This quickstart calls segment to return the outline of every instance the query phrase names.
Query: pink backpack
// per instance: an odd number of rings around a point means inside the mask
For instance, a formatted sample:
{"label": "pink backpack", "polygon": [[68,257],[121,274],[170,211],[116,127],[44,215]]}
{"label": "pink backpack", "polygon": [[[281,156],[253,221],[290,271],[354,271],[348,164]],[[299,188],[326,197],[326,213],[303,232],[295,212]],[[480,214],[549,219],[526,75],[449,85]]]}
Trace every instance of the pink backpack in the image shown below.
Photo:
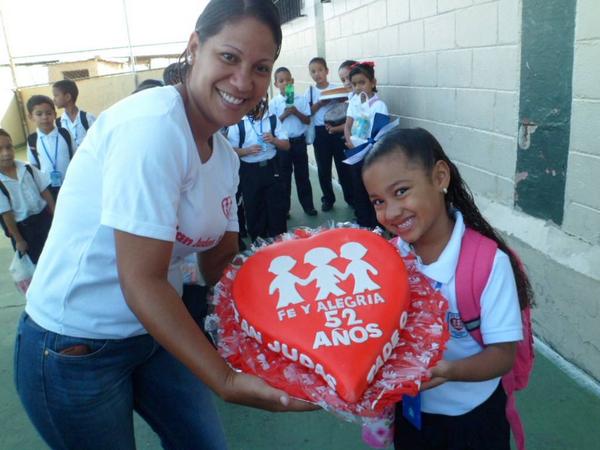
{"label": "pink backpack", "polygon": [[[480,304],[481,296],[491,272],[497,247],[496,242],[471,229],[467,228],[463,236],[456,275],[456,290],[458,309],[464,325],[471,335],[480,345],[484,346],[480,329]],[[516,408],[514,392],[523,389],[527,386],[534,362],[533,338],[529,306],[521,311],[524,337],[517,345],[516,359],[513,368],[502,377],[502,384],[507,396],[506,415],[519,450],[525,450],[525,441],[524,430],[520,417]]]}

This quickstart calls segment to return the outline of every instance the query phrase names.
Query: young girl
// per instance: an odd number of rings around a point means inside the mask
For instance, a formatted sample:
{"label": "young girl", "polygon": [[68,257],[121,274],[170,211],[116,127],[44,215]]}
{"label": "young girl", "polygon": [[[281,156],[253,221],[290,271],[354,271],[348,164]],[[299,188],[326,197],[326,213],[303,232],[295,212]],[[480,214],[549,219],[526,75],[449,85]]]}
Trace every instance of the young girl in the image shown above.
{"label": "young girl", "polygon": [[[396,407],[395,446],[399,449],[509,449],[509,427],[505,414],[506,396],[499,378],[511,369],[514,362],[516,345],[523,337],[520,308],[531,304],[532,292],[527,277],[504,242],[483,217],[474,203],[472,196],[454,164],[450,161],[435,138],[424,129],[402,129],[396,128],[380,140],[366,157],[363,169],[363,179],[380,223],[389,231],[398,236],[398,245],[402,254],[415,252],[420,270],[431,279],[432,285],[449,300],[448,321],[450,336],[443,359],[431,370],[431,380],[422,385],[420,395],[422,423],[420,431],[403,416],[401,403]],[[461,320],[457,306],[455,278],[462,238],[467,226],[499,244],[489,278],[481,297],[480,328],[485,346],[481,347],[471,336]]]}
{"label": "young girl", "polygon": [[10,135],[4,130],[0,128],[0,219],[6,235],[10,238],[14,249],[22,254],[28,254],[32,262],[36,264],[43,248],[50,228],[54,206],[54,200],[48,189],[50,182],[47,176],[34,167],[20,161],[14,161],[15,153]]}
{"label": "young girl", "polygon": [[330,134],[325,126],[324,118],[325,114],[333,105],[333,101],[320,99],[321,91],[338,87],[330,84],[327,79],[329,71],[325,59],[320,57],[314,57],[309,64],[310,77],[315,81],[315,86],[310,86],[305,95],[306,99],[311,107],[311,112],[315,129],[315,139],[313,143],[318,172],[319,181],[322,192],[322,211],[331,211],[335,202],[335,197],[332,184],[332,158],[334,160],[344,198],[348,205],[353,206],[352,189],[352,183],[349,168],[343,163],[344,157],[344,144],[338,135]]}
{"label": "young girl", "polygon": [[[349,102],[344,132],[347,148],[355,148],[355,142],[370,136],[374,118],[376,113],[388,114],[387,106],[377,95],[376,81],[373,62],[361,62],[350,66],[348,76],[353,89],[353,96]],[[371,228],[377,226],[377,219],[372,205],[363,183],[361,175],[362,163],[358,163],[349,167],[352,174],[354,204],[357,223],[362,226]],[[362,126],[363,136],[357,135]]]}
{"label": "young girl", "polygon": [[[352,89],[352,86],[349,75],[352,66],[358,63],[357,61],[351,60],[346,60],[338,67],[338,75],[343,86],[348,89]],[[337,134],[344,133],[345,123],[343,123],[340,125],[334,126],[326,124],[327,131],[331,134]],[[348,95],[348,100],[346,104],[353,98],[354,94],[353,89]]]}
{"label": "young girl", "polygon": [[[375,77],[373,62],[362,62],[351,66],[350,70],[349,77],[353,90],[353,96],[349,104],[344,132],[347,148],[353,148],[357,139],[365,139],[370,135],[375,114],[379,113],[387,115],[388,111],[387,105],[378,97],[376,87],[377,81]],[[367,119],[367,128],[362,130],[360,120]]]}
{"label": "young girl", "polygon": [[280,120],[268,110],[266,106],[256,110],[254,114],[246,115],[238,124],[229,127],[227,138],[241,160],[240,171],[240,189],[243,200],[247,231],[253,241],[258,237],[273,237],[287,231],[287,195],[280,172],[277,156],[277,150],[289,151],[290,145],[287,134],[283,129]]}

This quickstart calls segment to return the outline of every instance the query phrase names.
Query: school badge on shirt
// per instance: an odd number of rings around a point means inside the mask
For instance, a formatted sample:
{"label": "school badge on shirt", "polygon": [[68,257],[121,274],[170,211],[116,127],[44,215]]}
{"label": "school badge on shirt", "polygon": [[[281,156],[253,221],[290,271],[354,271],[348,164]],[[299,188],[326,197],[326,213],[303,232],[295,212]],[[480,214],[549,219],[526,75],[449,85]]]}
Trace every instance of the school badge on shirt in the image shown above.
{"label": "school badge on shirt", "polygon": [[448,311],[447,316],[447,320],[449,328],[450,333],[453,338],[463,338],[467,336],[468,332],[464,325],[459,313],[455,312]]}

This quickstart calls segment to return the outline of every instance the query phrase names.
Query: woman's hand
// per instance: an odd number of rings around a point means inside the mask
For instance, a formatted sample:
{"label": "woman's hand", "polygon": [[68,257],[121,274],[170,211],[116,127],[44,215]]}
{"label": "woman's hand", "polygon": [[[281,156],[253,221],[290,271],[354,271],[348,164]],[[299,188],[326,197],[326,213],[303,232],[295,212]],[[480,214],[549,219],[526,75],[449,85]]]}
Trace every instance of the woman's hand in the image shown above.
{"label": "woman's hand", "polygon": [[242,373],[231,371],[229,375],[226,377],[224,386],[220,395],[226,401],[275,412],[292,411],[310,411],[320,409],[318,406],[301,400],[292,398],[285,392],[270,386],[264,381],[258,377]]}
{"label": "woman's hand", "polygon": [[17,251],[22,255],[22,254],[26,254],[28,250],[28,245],[26,241],[24,240],[20,240],[15,242],[15,246]]}

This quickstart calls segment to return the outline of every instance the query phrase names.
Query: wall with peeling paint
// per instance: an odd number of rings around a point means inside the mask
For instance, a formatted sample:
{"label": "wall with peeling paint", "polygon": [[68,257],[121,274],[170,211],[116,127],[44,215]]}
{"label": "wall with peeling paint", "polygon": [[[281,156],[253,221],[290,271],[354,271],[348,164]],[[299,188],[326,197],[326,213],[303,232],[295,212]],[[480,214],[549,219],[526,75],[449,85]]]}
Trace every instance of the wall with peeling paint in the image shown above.
{"label": "wall with peeling paint", "polygon": [[[573,111],[560,123],[567,125],[567,139],[562,151],[568,164],[562,163],[561,181],[553,191],[560,197],[553,205],[552,214],[538,214],[515,205],[517,186],[539,168],[531,163],[517,170],[518,148],[527,149],[535,146],[544,127],[519,119],[522,83],[523,17],[526,8],[560,8],[564,0],[394,0],[335,0],[322,4],[315,0],[305,0],[305,16],[284,25],[284,47],[278,64],[290,67],[301,92],[311,81],[306,67],[312,56],[325,56],[330,66],[330,81],[338,82],[337,67],[345,59],[374,60],[380,95],[405,126],[421,126],[433,132],[456,163],[473,191],[484,214],[522,256],[534,285],[538,305],[533,314],[536,334],[566,358],[600,381],[600,251],[600,117],[600,3],[596,0],[579,0],[569,26],[575,26],[573,76],[573,98],[566,101]],[[532,205],[546,211],[544,202],[531,195]],[[552,62],[553,53],[546,50],[545,56]],[[549,49],[543,41],[539,52]],[[541,183],[535,188],[543,190],[545,185]],[[570,84],[570,76],[562,81]],[[535,12],[530,16],[535,24]]]}

